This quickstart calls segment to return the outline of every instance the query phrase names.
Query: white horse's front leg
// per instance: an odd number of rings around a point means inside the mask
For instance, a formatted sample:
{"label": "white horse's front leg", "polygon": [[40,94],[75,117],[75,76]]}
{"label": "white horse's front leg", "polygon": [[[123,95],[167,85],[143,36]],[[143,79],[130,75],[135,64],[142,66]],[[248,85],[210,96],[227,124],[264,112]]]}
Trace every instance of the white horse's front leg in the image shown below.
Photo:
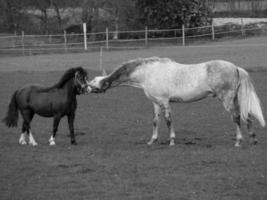
{"label": "white horse's front leg", "polygon": [[171,110],[169,104],[165,104],[167,105],[164,105],[164,113],[165,111],[164,115],[166,122],[169,132],[170,138],[170,144],[168,145],[173,146],[175,145],[175,133],[174,128],[172,124]]}
{"label": "white horse's front leg", "polygon": [[157,141],[158,137],[158,129],[160,121],[161,108],[160,105],[159,105],[155,103],[153,103],[154,109],[153,125],[153,132],[152,136],[150,140],[150,141],[146,144],[151,145],[156,141]]}

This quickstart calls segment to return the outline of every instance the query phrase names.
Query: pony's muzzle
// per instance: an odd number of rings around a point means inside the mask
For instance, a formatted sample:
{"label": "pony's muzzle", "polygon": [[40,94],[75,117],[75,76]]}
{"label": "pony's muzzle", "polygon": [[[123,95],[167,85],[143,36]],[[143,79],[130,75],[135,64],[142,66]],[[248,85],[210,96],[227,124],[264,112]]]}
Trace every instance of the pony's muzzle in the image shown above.
{"label": "pony's muzzle", "polygon": [[85,93],[91,93],[92,91],[92,87],[88,85],[86,85],[84,89]]}

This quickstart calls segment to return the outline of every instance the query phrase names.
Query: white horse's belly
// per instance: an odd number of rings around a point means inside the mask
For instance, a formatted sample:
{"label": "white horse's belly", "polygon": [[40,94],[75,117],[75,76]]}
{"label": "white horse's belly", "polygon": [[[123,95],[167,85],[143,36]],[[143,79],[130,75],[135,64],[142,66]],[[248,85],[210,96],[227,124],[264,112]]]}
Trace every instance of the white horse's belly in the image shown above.
{"label": "white horse's belly", "polygon": [[147,96],[153,99],[160,99],[164,98],[171,101],[182,102],[196,101],[205,97],[210,93],[210,89],[207,84],[207,74],[206,70],[204,66],[176,65],[170,62],[170,65],[160,66],[155,66],[150,68],[146,68],[141,72],[144,78],[141,84]]}
{"label": "white horse's belly", "polygon": [[210,94],[210,91],[208,89],[196,88],[198,89],[194,89],[183,92],[176,93],[175,95],[171,95],[169,98],[171,102],[187,102],[196,101],[202,99],[206,97]]}

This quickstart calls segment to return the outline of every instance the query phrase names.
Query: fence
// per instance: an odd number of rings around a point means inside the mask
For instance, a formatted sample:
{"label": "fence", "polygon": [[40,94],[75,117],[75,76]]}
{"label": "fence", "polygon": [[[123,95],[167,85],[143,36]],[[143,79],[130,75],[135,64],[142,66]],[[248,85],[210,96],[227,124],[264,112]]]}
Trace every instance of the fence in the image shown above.
{"label": "fence", "polygon": [[87,33],[85,24],[83,34],[67,34],[65,31],[63,34],[53,35],[25,35],[23,31],[21,35],[5,36],[0,36],[0,54],[17,55],[28,55],[48,53],[59,53],[78,52],[98,50],[100,48],[104,48],[108,50],[122,48],[120,47],[137,48],[146,48],[150,46],[175,45],[184,45],[197,44],[209,41],[212,41],[227,37],[245,37],[255,35],[262,35],[267,33],[267,23],[260,23],[248,25],[244,25],[242,18],[240,24],[229,24],[222,26],[212,26],[214,25],[192,28],[185,28],[184,26],[180,29],[151,30],[146,27],[144,30],[130,31],[109,31],[107,27],[105,32]]}

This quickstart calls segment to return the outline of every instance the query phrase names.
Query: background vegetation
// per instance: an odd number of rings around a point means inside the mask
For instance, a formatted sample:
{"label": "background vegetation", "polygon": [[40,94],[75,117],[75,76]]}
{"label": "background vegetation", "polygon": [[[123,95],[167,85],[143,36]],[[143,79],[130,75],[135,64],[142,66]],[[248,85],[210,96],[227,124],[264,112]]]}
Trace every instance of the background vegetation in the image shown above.
{"label": "background vegetation", "polygon": [[106,26],[111,30],[137,30],[142,29],[146,26],[153,29],[178,28],[183,24],[187,27],[194,27],[209,24],[213,16],[251,16],[255,17],[260,16],[265,16],[267,13],[267,0],[252,1],[244,0],[191,0],[193,1],[182,0],[89,0],[0,0],[0,32],[5,33],[18,33],[22,30],[27,34],[44,34],[61,33],[65,30],[76,33],[82,31],[81,22],[87,22],[88,32],[93,32],[104,31]]}

